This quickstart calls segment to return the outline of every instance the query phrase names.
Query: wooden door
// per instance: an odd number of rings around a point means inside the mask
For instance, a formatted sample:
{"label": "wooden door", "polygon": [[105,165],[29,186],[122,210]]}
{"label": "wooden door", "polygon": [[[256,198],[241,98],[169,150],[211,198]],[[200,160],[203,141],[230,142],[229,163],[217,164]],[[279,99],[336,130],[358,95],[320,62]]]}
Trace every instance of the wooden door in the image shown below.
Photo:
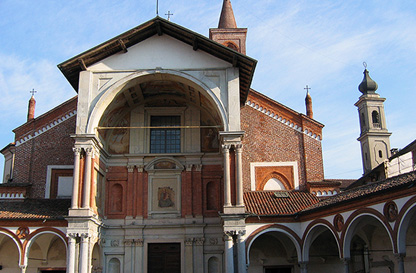
{"label": "wooden door", "polygon": [[153,243],[148,245],[148,273],[181,273],[181,266],[180,243]]}

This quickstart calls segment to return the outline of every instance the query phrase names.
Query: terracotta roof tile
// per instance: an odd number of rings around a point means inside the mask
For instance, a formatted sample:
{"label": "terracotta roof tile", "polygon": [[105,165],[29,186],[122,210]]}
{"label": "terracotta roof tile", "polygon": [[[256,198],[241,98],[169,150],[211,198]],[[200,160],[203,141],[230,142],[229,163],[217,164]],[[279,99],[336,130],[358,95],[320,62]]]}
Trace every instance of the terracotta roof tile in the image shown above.
{"label": "terracotta roof tile", "polygon": [[293,191],[254,191],[250,192],[244,192],[244,200],[246,207],[246,212],[258,215],[290,215],[298,212],[319,202],[319,199],[314,195],[310,193],[305,192]]}
{"label": "terracotta roof tile", "polygon": [[62,219],[68,215],[68,210],[71,201],[68,199],[26,199],[22,201],[4,201],[0,202],[0,219]]}
{"label": "terracotta roof tile", "polygon": [[334,205],[338,203],[343,203],[343,202],[361,198],[365,198],[370,195],[377,194],[383,194],[384,192],[393,190],[394,188],[405,187],[412,187],[416,182],[416,171],[412,172],[393,177],[382,181],[369,184],[347,190],[336,195],[322,200],[320,202],[313,205],[303,210],[305,212],[316,209]]}

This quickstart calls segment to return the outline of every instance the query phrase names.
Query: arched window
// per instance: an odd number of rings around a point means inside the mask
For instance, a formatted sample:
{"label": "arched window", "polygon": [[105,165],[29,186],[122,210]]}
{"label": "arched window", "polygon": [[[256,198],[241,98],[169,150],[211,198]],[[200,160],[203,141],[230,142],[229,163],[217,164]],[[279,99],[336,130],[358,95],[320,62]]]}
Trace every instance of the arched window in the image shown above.
{"label": "arched window", "polygon": [[377,111],[373,111],[372,114],[372,122],[374,127],[376,128],[380,128],[380,124],[379,113]]}
{"label": "arched window", "polygon": [[108,272],[111,273],[120,273],[120,263],[119,259],[115,258],[113,258],[109,261],[109,265]]}
{"label": "arched window", "polygon": [[237,45],[232,42],[226,42],[224,45],[229,48],[234,49],[232,50],[238,51],[238,49]]}

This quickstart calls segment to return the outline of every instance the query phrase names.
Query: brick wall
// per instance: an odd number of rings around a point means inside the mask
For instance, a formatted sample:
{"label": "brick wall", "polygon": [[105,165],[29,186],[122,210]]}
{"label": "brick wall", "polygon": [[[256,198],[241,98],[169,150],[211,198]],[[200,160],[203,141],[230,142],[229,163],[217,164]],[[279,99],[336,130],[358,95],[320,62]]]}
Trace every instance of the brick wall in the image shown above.
{"label": "brick wall", "polygon": [[[39,117],[34,119],[15,129],[16,152],[13,183],[33,183],[29,197],[34,198],[43,198],[45,194],[45,189],[47,170],[47,165],[73,165],[74,155],[72,150],[73,142],[69,135],[75,133],[76,115],[69,116],[68,113],[73,113],[76,108],[77,102],[77,98],[75,97]],[[44,128],[46,129],[40,134],[37,133]],[[56,123],[53,127],[49,125]],[[66,119],[61,118],[66,116]]]}
{"label": "brick wall", "polygon": [[[246,132],[243,141],[244,146],[243,151],[243,176],[244,190],[249,192],[251,183],[250,178],[250,162],[283,162],[294,161],[298,162],[299,182],[301,190],[306,189],[306,181],[321,181],[323,178],[323,167],[321,143],[318,139],[322,139],[322,129],[323,125],[274,101],[259,93],[254,91],[250,91],[248,99],[249,103],[254,103],[254,108],[250,106],[246,105],[241,108],[241,129]],[[281,118],[282,122],[271,117],[267,113],[276,115]],[[306,128],[310,136],[303,132]]]}

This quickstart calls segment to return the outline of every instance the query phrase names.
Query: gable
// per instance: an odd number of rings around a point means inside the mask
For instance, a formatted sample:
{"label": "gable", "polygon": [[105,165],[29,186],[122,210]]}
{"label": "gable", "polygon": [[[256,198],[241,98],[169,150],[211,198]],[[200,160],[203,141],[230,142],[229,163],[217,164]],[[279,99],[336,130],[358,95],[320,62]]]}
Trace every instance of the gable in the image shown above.
{"label": "gable", "polygon": [[159,36],[155,35],[129,48],[126,53],[121,52],[110,56],[89,67],[88,70],[93,71],[124,70],[154,69],[159,67],[165,69],[190,69],[213,68],[222,68],[231,67],[231,64],[200,50],[195,51],[190,45],[181,42],[167,35]]}

